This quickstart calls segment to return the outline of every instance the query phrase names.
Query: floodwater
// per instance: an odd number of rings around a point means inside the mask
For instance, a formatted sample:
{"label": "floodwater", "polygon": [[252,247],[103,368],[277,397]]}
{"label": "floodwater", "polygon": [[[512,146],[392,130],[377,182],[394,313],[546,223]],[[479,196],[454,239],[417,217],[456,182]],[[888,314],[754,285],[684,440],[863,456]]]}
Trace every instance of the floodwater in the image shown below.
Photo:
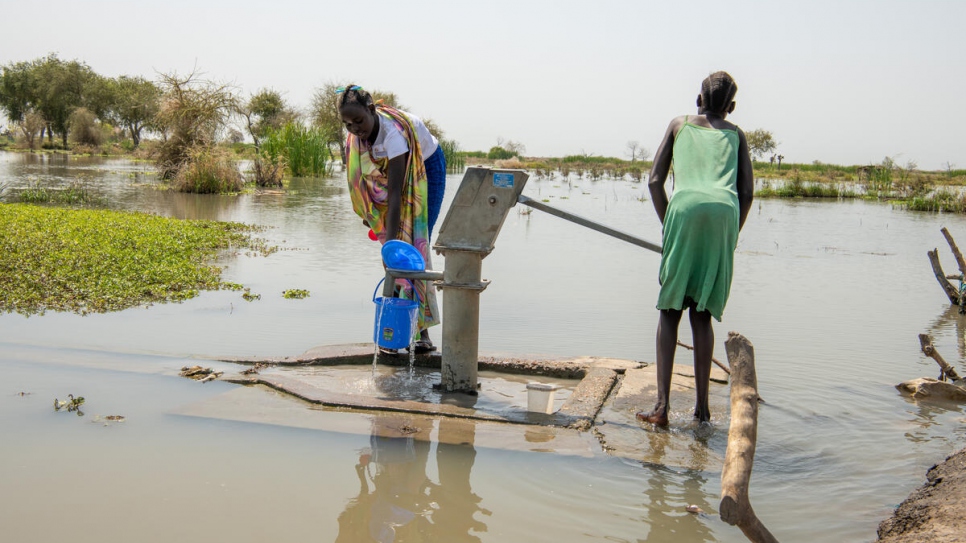
{"label": "floodwater", "polygon": [[[283,249],[268,257],[237,256],[224,260],[224,279],[244,284],[262,299],[246,303],[238,292],[207,292],[190,301],[101,315],[0,315],[0,520],[4,541],[77,541],[495,541],[744,542],[741,532],[717,519],[721,472],[646,464],[608,456],[589,434],[567,442],[543,441],[538,449],[505,447],[486,423],[454,430],[449,420],[400,421],[387,416],[317,410],[268,391],[216,382],[202,384],[176,376],[179,368],[211,356],[293,356],[317,345],[372,341],[373,291],[381,275],[378,247],[351,209],[343,178],[293,180],[288,190],[233,196],[195,196],[156,189],[149,163],[0,153],[0,181],[10,192],[30,184],[82,184],[120,209],[136,209],[178,218],[234,220],[270,227],[262,234]],[[951,310],[929,267],[925,251],[939,246],[948,273],[956,269],[939,230],[943,225],[966,243],[966,218],[909,212],[871,201],[756,201],[740,238],[731,298],[722,323],[715,323],[720,359],[727,330],[738,330],[755,344],[759,390],[768,403],[761,407],[751,501],[762,522],[783,542],[872,541],[878,523],[923,480],[925,469],[966,444],[962,407],[912,402],[893,389],[902,380],[939,374],[936,364],[919,352],[918,333],[931,333],[944,357],[963,371],[965,318]],[[480,346],[484,354],[593,355],[653,361],[658,255],[519,205],[511,211],[482,273],[492,284],[481,296]],[[642,183],[564,179],[530,179],[525,195],[658,242],[661,230]],[[51,409],[52,399],[84,395],[83,417]],[[218,405],[256,406],[248,416],[218,415]],[[685,418],[694,398],[671,397],[676,417]],[[294,287],[311,291],[307,300],[286,300],[280,293]],[[725,414],[715,413],[715,441],[728,433]],[[447,203],[462,176],[448,177]],[[708,515],[685,513],[687,504],[698,504]],[[121,424],[96,417],[125,415]],[[648,447],[648,431],[641,430],[640,447]],[[691,343],[685,318],[680,338]]]}

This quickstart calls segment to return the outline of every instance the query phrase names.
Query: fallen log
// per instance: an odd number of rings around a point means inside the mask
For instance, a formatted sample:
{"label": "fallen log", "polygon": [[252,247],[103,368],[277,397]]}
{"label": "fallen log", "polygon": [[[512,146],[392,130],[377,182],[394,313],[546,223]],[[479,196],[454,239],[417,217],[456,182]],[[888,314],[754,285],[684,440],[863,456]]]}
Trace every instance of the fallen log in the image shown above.
{"label": "fallen log", "polygon": [[757,517],[750,503],[748,495],[749,483],[753,465],[757,435],[758,396],[753,346],[747,338],[735,332],[730,332],[725,344],[728,360],[733,372],[731,379],[731,416],[726,453],[722,475],[722,497],[719,507],[720,518],[730,525],[737,526],[752,543],[777,543],[777,539],[773,536]]}
{"label": "fallen log", "polygon": [[954,256],[957,262],[959,269],[962,274],[966,275],[966,260],[949,232],[945,227],[941,227],[941,232],[947,241]]}
{"label": "fallen log", "polygon": [[947,363],[934,347],[932,337],[926,334],[919,334],[919,340],[921,345],[921,349],[924,354],[934,359],[941,368],[940,380],[944,380],[943,376],[947,376],[955,382],[961,379],[956,370]]}
{"label": "fallen log", "polygon": [[927,252],[928,257],[937,280],[947,296],[951,304],[959,306],[961,302],[959,289],[948,280],[946,275],[941,266],[938,255],[938,248]]}

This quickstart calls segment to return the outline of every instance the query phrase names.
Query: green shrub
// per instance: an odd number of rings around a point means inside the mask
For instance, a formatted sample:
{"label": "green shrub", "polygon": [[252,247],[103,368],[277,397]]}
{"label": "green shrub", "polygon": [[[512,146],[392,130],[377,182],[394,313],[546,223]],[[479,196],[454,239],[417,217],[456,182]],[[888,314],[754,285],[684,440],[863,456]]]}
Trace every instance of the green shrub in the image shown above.
{"label": "green shrub", "polygon": [[486,158],[493,160],[503,160],[511,158],[517,155],[516,154],[500,146],[494,146],[488,151]]}
{"label": "green shrub", "polygon": [[98,123],[94,114],[85,108],[78,108],[69,116],[70,136],[71,141],[76,144],[87,145],[93,147],[98,147],[107,139],[104,128]]}
{"label": "green shrub", "polygon": [[174,177],[173,184],[176,190],[183,192],[208,194],[237,192],[241,189],[243,182],[242,177],[236,165],[226,153],[216,148],[208,148],[200,147],[190,151],[188,160],[183,164]]}

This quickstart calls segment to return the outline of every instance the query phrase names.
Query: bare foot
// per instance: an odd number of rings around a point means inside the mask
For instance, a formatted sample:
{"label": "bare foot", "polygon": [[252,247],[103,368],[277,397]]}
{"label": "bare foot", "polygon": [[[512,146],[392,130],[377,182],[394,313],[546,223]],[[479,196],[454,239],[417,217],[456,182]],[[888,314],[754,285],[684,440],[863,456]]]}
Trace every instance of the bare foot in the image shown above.
{"label": "bare foot", "polygon": [[642,412],[636,413],[636,418],[641,421],[664,427],[668,426],[668,418],[666,413],[657,411],[655,411],[648,413]]}

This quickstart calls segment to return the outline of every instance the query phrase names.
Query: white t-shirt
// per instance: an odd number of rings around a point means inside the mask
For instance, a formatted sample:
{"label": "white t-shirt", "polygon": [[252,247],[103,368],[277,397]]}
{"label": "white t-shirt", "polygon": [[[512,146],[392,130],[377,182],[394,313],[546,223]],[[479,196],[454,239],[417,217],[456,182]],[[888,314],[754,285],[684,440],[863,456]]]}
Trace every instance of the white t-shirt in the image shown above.
{"label": "white t-shirt", "polygon": [[[394,158],[410,151],[405,135],[392,120],[377,114],[380,124],[379,132],[372,148],[372,155],[376,158]],[[401,111],[412,123],[415,128],[424,161],[430,157],[438,149],[438,142],[420,118],[408,112]]]}

